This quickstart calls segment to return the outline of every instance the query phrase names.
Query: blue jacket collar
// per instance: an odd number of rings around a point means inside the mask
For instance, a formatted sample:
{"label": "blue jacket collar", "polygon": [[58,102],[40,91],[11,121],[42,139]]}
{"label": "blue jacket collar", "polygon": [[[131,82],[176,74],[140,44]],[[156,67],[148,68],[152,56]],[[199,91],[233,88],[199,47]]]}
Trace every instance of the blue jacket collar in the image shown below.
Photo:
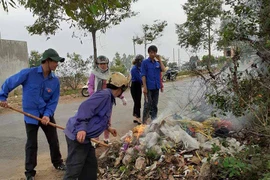
{"label": "blue jacket collar", "polygon": [[155,61],[157,60],[153,60],[149,57],[148,56],[148,60],[153,63],[157,62]]}
{"label": "blue jacket collar", "polygon": [[[37,67],[37,72],[39,73],[43,73],[43,70],[41,65]],[[51,72],[48,77],[51,78],[55,78],[55,74],[51,71]]]}

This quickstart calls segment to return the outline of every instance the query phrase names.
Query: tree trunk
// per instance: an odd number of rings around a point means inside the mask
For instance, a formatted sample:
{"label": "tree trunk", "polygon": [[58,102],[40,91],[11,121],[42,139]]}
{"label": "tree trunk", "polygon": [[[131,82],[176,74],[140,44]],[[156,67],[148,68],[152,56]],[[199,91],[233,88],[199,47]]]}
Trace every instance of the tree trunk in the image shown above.
{"label": "tree trunk", "polygon": [[147,43],[145,41],[145,48],[144,46],[145,50],[145,59],[147,57],[146,53],[147,49],[146,51],[147,47]]}
{"label": "tree trunk", "polygon": [[211,78],[215,79],[215,77],[213,73],[210,68],[211,66],[211,61],[210,63],[211,59],[211,24],[208,16],[208,22],[207,26],[208,30],[208,58],[207,69],[209,74]]}
{"label": "tree trunk", "polygon": [[208,65],[210,68],[210,64],[211,52],[211,29],[210,22],[208,22]]}
{"label": "tree trunk", "polygon": [[93,51],[94,57],[93,66],[95,67],[96,66],[97,54],[96,39],[96,30],[94,30],[90,33],[92,34],[93,44]]}
{"label": "tree trunk", "polygon": [[147,42],[146,35],[146,31],[144,31],[144,47],[145,53],[145,57],[146,59],[146,54]]}

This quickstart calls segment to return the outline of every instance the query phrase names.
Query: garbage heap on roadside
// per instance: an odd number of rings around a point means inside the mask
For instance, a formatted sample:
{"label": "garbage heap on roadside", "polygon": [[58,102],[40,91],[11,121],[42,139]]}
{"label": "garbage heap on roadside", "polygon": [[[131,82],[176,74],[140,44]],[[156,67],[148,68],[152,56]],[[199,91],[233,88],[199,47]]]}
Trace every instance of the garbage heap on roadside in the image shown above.
{"label": "garbage heap on roadside", "polygon": [[[131,130],[117,142],[113,142],[112,146],[99,157],[99,179],[147,179],[202,179],[209,179],[210,169],[210,164],[215,162],[219,155],[232,155],[237,152],[240,152],[244,147],[235,139],[229,136],[232,129],[232,125],[230,121],[214,118],[210,118],[200,122],[190,120],[178,119],[173,116],[148,125],[140,125]],[[213,149],[218,147],[218,153],[214,152]]]}

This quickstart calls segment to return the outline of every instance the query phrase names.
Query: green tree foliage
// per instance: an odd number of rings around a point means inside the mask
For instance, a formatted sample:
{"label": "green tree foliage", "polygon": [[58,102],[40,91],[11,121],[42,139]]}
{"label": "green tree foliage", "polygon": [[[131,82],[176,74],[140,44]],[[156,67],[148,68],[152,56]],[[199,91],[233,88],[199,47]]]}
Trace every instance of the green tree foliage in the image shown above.
{"label": "green tree foliage", "polygon": [[29,66],[32,67],[36,67],[40,65],[41,64],[40,60],[42,56],[42,54],[41,54],[37,51],[34,50],[30,52],[29,62]]}
{"label": "green tree foliage", "polygon": [[166,68],[168,66],[169,58],[164,56],[165,55],[160,55],[163,63]]}
{"label": "green tree foliage", "polygon": [[[269,94],[270,86],[270,52],[269,54],[270,22],[268,16],[270,8],[270,2],[266,0],[259,1],[253,0],[241,0],[237,1],[225,0],[226,4],[230,7],[228,11],[225,12],[222,18],[222,25],[219,33],[220,37],[218,45],[221,47],[232,46],[235,52],[227,69],[226,73],[220,73],[220,79],[210,82],[212,90],[208,94],[209,101],[220,109],[226,112],[232,112],[234,115],[241,116],[247,113],[251,113],[256,121],[256,124],[264,127],[269,126],[270,114],[270,98]],[[252,64],[244,68],[240,65],[247,63]],[[261,129],[262,133],[267,131]]]}
{"label": "green tree foliage", "polygon": [[113,72],[120,72],[124,74],[125,75],[126,75],[128,70],[124,64],[122,60],[124,59],[122,58],[121,58],[120,54],[117,52],[115,55],[111,64],[110,71]]}
{"label": "green tree foliage", "polygon": [[230,59],[228,59],[224,56],[221,56],[217,58],[218,65],[219,64],[223,64],[227,61]]}
{"label": "green tree foliage", "polygon": [[59,66],[57,72],[60,78],[61,86],[65,88],[77,89],[80,84],[84,84],[86,82],[87,76],[85,76],[89,74],[90,68],[89,69],[90,60],[83,60],[81,56],[78,54],[75,53],[71,54],[67,54],[67,58],[65,61],[65,63],[59,63]]}
{"label": "green tree foliage", "polygon": [[175,62],[170,62],[169,64],[168,62],[168,67],[171,68],[177,67],[177,63]]}
{"label": "green tree foliage", "polygon": [[253,42],[252,46],[257,46],[268,47],[270,38],[270,19],[268,18],[270,9],[270,2],[266,0],[256,1],[258,0],[243,0],[237,1],[225,0],[225,4],[231,7],[231,9],[225,12],[222,18],[222,25],[220,31],[220,38],[219,45],[222,46],[231,45],[232,41]]}
{"label": "green tree foliage", "polygon": [[2,5],[3,10],[7,12],[9,11],[9,6],[13,7],[11,8],[16,8],[16,2],[13,0],[0,0],[0,5]]}
{"label": "green tree foliage", "polygon": [[166,21],[155,20],[153,25],[143,24],[142,26],[143,32],[143,36],[134,38],[133,41],[134,41],[138,44],[144,44],[145,54],[145,58],[147,53],[147,51],[146,49],[148,44],[150,44],[155,40],[163,35],[164,34],[162,34],[166,26],[168,25]]}
{"label": "green tree foliage", "polygon": [[202,60],[199,64],[202,66],[207,66],[208,63],[210,63],[210,65],[217,63],[217,62],[214,56],[211,55],[210,59],[208,55],[204,55],[202,58]]}
{"label": "green tree foliage", "polygon": [[95,11],[95,15],[92,17],[86,18],[84,18],[88,16],[88,10],[84,9],[78,13],[76,15],[79,28],[86,31],[87,32],[91,33],[93,42],[94,58],[95,60],[97,56],[96,37],[97,30],[98,31],[102,31],[100,32],[105,33],[107,29],[111,27],[113,25],[118,25],[124,19],[129,18],[136,15],[136,13],[131,10],[131,4],[134,0],[119,0],[118,5],[119,6],[110,6],[110,5],[106,3],[102,3],[103,10],[97,10]]}
{"label": "green tree foliage", "polygon": [[[182,24],[176,24],[176,32],[178,36],[178,43],[181,47],[190,48],[195,52],[202,48],[208,51],[208,57],[211,57],[212,53],[212,46],[215,42],[216,29],[215,27],[217,19],[221,16],[222,12],[222,0],[187,0],[189,1],[182,6],[187,16],[186,22]],[[207,67],[211,77],[212,77],[210,69],[210,58]]]}
{"label": "green tree foliage", "polygon": [[128,55],[128,56],[124,53],[121,59],[121,60],[128,71],[129,70],[130,70],[132,66],[132,62],[134,59],[134,55]]}
{"label": "green tree foliage", "polygon": [[[131,10],[131,6],[132,2],[136,2],[136,0],[109,0],[111,1],[103,0],[81,0],[71,1],[63,0],[65,1],[53,0],[48,1],[40,0],[20,0],[20,2],[23,6],[31,11],[37,18],[34,24],[27,27],[27,29],[31,35],[38,34],[53,35],[60,29],[60,25],[62,21],[69,23],[70,27],[78,28],[85,31],[84,36],[91,34],[93,41],[93,49],[94,59],[98,58],[97,57],[96,34],[99,31],[105,33],[106,29],[114,25],[118,25],[123,19],[131,17],[137,14]],[[72,37],[76,37],[74,33]]]}

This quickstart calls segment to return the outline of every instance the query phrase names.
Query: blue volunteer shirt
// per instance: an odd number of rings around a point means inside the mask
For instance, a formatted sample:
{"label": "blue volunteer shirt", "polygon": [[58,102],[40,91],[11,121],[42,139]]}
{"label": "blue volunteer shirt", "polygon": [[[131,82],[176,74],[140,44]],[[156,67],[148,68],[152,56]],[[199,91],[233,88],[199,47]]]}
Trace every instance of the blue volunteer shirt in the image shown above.
{"label": "blue volunteer shirt", "polygon": [[131,70],[131,74],[132,78],[131,81],[134,82],[138,82],[142,83],[141,72],[140,68],[135,65],[134,65]]}
{"label": "blue volunteer shirt", "polygon": [[[29,68],[21,70],[20,72],[8,78],[4,83],[1,88],[0,93],[0,101],[6,101],[10,92],[18,86],[21,85],[23,86],[23,95],[22,97],[23,111],[38,117],[41,115],[46,116],[50,116],[54,115],[55,110],[57,106],[60,92],[60,86],[59,79],[51,72],[48,77],[44,78],[42,66],[38,66],[40,67]],[[27,124],[38,124],[38,121],[34,119],[24,115],[24,119]]]}
{"label": "blue volunteer shirt", "polygon": [[160,77],[161,67],[159,62],[155,61],[153,61],[149,58],[148,58],[143,61],[142,60],[141,69],[141,74],[142,78],[144,76],[146,77],[146,81],[147,89],[150,90],[155,90],[160,89]]}
{"label": "blue volunteer shirt", "polygon": [[76,136],[79,131],[85,131],[86,133],[86,138],[84,143],[90,143],[89,138],[94,138],[99,136],[105,130],[109,128],[108,124],[111,116],[112,110],[112,108],[115,103],[115,99],[112,93],[111,89],[105,89],[96,92],[86,100],[79,106],[78,112],[74,116],[69,119],[67,123],[66,128],[64,132],[69,139],[74,140],[76,139]]}

